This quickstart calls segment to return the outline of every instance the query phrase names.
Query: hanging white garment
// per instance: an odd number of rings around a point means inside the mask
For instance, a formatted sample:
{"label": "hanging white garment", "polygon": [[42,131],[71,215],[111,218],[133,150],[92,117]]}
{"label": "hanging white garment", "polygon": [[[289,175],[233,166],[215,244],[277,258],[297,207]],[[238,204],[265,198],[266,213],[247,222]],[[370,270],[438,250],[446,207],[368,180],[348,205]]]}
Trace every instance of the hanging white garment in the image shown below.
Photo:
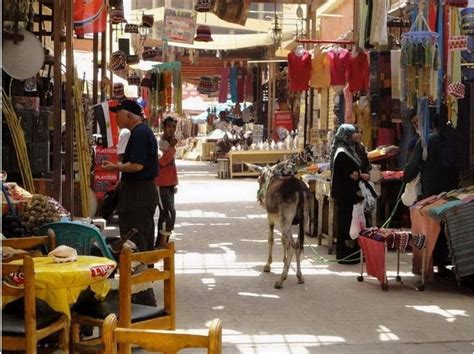
{"label": "hanging white garment", "polygon": [[377,0],[373,2],[372,17],[370,35],[370,43],[374,45],[387,45],[388,43],[387,22],[388,0]]}

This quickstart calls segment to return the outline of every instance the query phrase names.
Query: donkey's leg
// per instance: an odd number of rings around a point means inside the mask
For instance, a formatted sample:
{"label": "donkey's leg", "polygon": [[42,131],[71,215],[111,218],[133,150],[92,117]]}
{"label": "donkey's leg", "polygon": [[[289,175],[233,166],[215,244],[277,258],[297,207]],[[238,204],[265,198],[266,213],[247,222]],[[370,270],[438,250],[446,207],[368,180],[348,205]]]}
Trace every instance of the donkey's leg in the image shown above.
{"label": "donkey's leg", "polygon": [[264,272],[270,272],[272,260],[272,251],[274,243],[274,224],[273,222],[269,222],[269,226],[268,243],[268,257],[267,262],[264,267]]}
{"label": "donkey's leg", "polygon": [[296,275],[298,280],[298,284],[303,284],[304,282],[304,278],[301,271],[300,259],[301,257],[301,251],[299,244],[297,244],[297,246],[295,250],[295,255],[297,266],[297,271]]}
{"label": "donkey's leg", "polygon": [[279,280],[275,282],[275,288],[278,289],[282,288],[283,281],[284,282],[287,278],[289,269],[293,255],[294,250],[291,244],[291,226],[290,229],[285,231],[284,236],[284,242],[283,246],[286,254],[286,256],[284,260],[283,270]]}

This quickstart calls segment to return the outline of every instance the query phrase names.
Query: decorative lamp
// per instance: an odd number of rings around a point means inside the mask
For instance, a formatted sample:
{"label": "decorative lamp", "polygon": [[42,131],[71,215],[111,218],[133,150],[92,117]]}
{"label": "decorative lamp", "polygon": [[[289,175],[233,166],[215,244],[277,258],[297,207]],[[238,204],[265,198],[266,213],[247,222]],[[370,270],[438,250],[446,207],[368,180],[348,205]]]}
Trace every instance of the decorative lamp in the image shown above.
{"label": "decorative lamp", "polygon": [[274,23],[274,25],[272,29],[271,28],[271,33],[274,45],[277,49],[280,45],[282,40],[282,28],[280,23],[278,14],[275,14]]}

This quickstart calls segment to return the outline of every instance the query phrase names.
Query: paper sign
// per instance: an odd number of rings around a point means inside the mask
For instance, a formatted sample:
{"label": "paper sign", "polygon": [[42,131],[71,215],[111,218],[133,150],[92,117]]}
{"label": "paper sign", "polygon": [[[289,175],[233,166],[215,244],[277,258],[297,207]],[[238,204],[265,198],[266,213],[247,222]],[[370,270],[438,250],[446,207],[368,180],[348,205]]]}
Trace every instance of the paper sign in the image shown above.
{"label": "paper sign", "polygon": [[181,43],[192,44],[194,40],[196,24],[196,12],[189,10],[177,9],[165,8],[164,18],[163,33],[162,37],[163,41],[168,41]]}

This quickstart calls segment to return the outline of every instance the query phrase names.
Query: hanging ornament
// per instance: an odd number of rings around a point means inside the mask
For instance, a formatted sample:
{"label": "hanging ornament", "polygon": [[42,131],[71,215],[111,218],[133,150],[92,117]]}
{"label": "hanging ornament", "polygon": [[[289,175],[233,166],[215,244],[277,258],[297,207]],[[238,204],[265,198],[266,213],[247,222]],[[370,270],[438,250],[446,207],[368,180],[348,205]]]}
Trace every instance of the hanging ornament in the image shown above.
{"label": "hanging ornament", "polygon": [[196,31],[196,36],[193,41],[208,42],[213,41],[212,37],[211,36],[211,30],[209,26],[203,25],[199,25]]}
{"label": "hanging ornament", "polygon": [[211,11],[213,4],[212,5],[212,0],[197,0],[194,9],[198,12],[207,12]]}

